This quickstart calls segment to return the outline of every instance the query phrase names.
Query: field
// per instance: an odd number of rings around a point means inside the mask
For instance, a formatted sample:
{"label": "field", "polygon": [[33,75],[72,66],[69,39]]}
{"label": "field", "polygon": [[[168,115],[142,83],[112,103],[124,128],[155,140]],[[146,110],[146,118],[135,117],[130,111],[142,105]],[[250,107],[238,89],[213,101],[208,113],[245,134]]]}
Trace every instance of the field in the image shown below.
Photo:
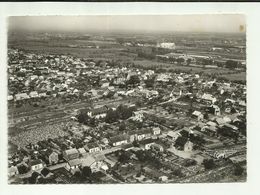
{"label": "field", "polygon": [[[81,40],[67,40],[69,41],[63,40],[64,41],[56,40],[49,40],[37,41],[29,40],[25,42],[21,40],[11,41],[8,43],[9,47],[12,47],[29,51],[40,54],[44,53],[45,54],[55,54],[60,55],[64,54],[65,55],[69,54],[77,57],[84,58],[93,58],[96,60],[113,60],[111,59],[118,60],[130,60],[136,56],[132,53],[127,52],[125,48],[124,48],[118,44],[113,43],[105,41],[103,42],[99,41],[97,42],[93,42]],[[93,47],[93,43],[95,43],[102,47],[99,48]]]}
{"label": "field", "polygon": [[140,65],[144,67],[151,67],[162,68],[170,70],[189,71],[193,72],[194,73],[198,73],[202,72],[208,74],[215,74],[225,78],[232,81],[236,80],[240,80],[245,81],[246,79],[246,72],[242,72],[234,71],[224,68],[207,68],[191,66],[182,66],[169,63],[160,62],[156,62],[151,60],[135,60],[134,63],[138,65]]}

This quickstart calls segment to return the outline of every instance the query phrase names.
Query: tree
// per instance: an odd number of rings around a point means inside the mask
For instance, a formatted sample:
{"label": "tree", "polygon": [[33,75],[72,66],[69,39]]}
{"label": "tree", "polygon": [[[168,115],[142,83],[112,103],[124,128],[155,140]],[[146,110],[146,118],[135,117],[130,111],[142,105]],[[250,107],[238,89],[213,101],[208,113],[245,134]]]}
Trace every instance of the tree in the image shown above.
{"label": "tree", "polygon": [[178,65],[179,64],[180,64],[184,62],[185,61],[184,58],[177,58]]}
{"label": "tree", "polygon": [[154,86],[155,81],[155,77],[145,80],[145,84],[147,88],[153,88]]}
{"label": "tree", "polygon": [[119,118],[119,115],[117,110],[113,111],[115,110],[109,109],[105,118],[105,122],[110,123],[116,122]]}
{"label": "tree", "polygon": [[121,104],[122,105],[119,105],[116,111],[117,111],[120,118],[121,119],[125,120],[132,116],[133,112],[134,109],[132,108],[128,108],[128,107]]}
{"label": "tree", "polygon": [[91,168],[89,167],[83,167],[82,172],[82,176],[86,178],[89,178],[91,176],[92,172]]}
{"label": "tree", "polygon": [[213,159],[204,159],[202,164],[203,164],[205,169],[213,169],[215,167],[215,163],[214,163]]}
{"label": "tree", "polygon": [[140,83],[140,79],[138,75],[131,75],[129,80],[128,80],[127,84],[134,85],[135,85]]}
{"label": "tree", "polygon": [[234,171],[234,175],[238,176],[242,175],[244,171],[243,167],[239,166],[241,165],[236,165]]}
{"label": "tree", "polygon": [[86,123],[90,118],[87,114],[87,112],[83,111],[81,111],[79,115],[78,114],[77,118],[80,123]]}
{"label": "tree", "polygon": [[23,72],[18,72],[17,75],[17,77],[25,77],[27,75]]}
{"label": "tree", "polygon": [[30,184],[35,184],[37,181],[37,179],[39,175],[39,173],[35,172],[33,172],[31,176],[31,177],[28,178],[28,180]]}
{"label": "tree", "polygon": [[119,127],[119,131],[125,131],[126,129],[126,125],[123,121],[122,123],[120,123]]}
{"label": "tree", "polygon": [[34,73],[34,75],[41,76],[42,74],[40,70],[35,70]]}
{"label": "tree", "polygon": [[24,174],[28,172],[28,168],[24,165],[23,164],[17,167],[18,168],[18,172],[21,174]]}
{"label": "tree", "polygon": [[128,153],[124,152],[122,152],[119,156],[118,160],[119,162],[124,164],[125,163],[129,161],[130,157]]}
{"label": "tree", "polygon": [[139,161],[144,162],[147,160],[148,160],[147,157],[146,153],[144,152],[146,151],[138,150],[136,153],[136,157],[137,157]]}
{"label": "tree", "polygon": [[238,64],[239,63],[233,60],[227,60],[226,63],[226,68],[233,69],[237,68]]}
{"label": "tree", "polygon": [[187,62],[186,60],[188,67],[190,65],[191,61],[190,57],[189,59],[188,57]]}
{"label": "tree", "polygon": [[204,117],[205,120],[208,120],[209,118],[209,116],[207,112],[205,112]]}

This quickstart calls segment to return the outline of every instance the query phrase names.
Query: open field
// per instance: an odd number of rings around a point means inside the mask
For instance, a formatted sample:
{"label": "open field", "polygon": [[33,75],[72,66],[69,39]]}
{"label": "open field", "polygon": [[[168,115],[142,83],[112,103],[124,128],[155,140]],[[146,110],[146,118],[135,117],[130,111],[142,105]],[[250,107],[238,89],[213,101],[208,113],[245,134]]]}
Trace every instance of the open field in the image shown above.
{"label": "open field", "polygon": [[236,80],[240,80],[245,81],[246,79],[246,72],[242,72],[234,71],[224,68],[207,68],[191,66],[182,66],[169,63],[159,62],[154,61],[150,60],[135,60],[134,63],[145,67],[151,67],[162,68],[170,70],[189,71],[196,73],[198,73],[202,72],[208,74],[213,74],[218,75],[232,81]]}
{"label": "open field", "polygon": [[[115,59],[120,60],[124,59],[125,60],[129,60],[134,58],[136,56],[132,53],[127,52],[121,45],[110,42],[104,41],[100,41],[94,42],[96,41],[73,40],[44,40],[40,41],[30,40],[27,41],[19,40],[17,41],[11,41],[8,43],[9,47],[12,47],[40,54],[48,54],[65,55],[69,54],[76,57],[85,58],[95,58],[96,60],[100,59],[107,60]],[[93,44],[97,44],[100,48],[93,47]]]}

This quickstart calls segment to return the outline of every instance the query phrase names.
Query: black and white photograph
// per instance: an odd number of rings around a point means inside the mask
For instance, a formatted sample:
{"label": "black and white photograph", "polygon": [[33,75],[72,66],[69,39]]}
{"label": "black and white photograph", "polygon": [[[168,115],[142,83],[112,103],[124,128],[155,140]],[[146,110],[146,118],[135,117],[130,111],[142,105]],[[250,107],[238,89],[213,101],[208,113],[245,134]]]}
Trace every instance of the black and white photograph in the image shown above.
{"label": "black and white photograph", "polygon": [[247,182],[247,97],[246,72],[247,68],[246,57],[246,20],[243,14],[210,14],[206,15],[122,15],[68,16],[8,16],[8,95],[8,184],[93,184],[210,183]]}
{"label": "black and white photograph", "polygon": [[258,3],[161,3],[122,2],[118,3],[54,2],[24,2],[20,3],[0,3],[0,128],[0,194],[15,195],[47,194],[70,195],[74,194],[109,195],[158,195],[162,194],[207,195],[232,195],[259,194],[259,171],[260,157],[259,126],[260,94],[259,87],[260,79],[259,75],[260,27],[257,22],[260,17],[260,8]]}

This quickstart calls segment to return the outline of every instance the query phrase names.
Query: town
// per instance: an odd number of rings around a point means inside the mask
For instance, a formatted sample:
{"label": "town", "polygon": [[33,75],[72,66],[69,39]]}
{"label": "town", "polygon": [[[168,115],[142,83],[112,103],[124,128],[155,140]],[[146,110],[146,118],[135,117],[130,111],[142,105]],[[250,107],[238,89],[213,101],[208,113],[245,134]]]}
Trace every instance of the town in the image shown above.
{"label": "town", "polygon": [[[176,35],[174,41],[164,34],[165,39],[159,42],[156,36],[151,40],[151,35],[104,35],[52,34],[44,33],[35,35],[25,35],[31,38],[24,42],[24,34],[20,39],[9,40],[8,55],[8,140],[9,144],[8,161],[8,175],[10,184],[45,184],[92,183],[96,184],[115,183],[190,183],[217,182],[246,182],[246,135],[247,131],[246,108],[247,89],[245,79],[246,64],[244,35],[217,35],[209,40],[205,35]],[[57,45],[47,46],[50,42]]]}

